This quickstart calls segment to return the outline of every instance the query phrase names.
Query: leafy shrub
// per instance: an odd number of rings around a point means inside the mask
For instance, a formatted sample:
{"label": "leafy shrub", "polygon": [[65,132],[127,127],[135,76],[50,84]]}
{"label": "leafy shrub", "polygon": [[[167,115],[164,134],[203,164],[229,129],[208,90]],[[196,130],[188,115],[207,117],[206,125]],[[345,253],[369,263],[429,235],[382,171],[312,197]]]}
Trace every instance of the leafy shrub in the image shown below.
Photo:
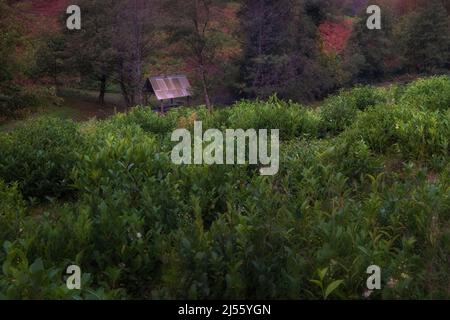
{"label": "leafy shrub", "polygon": [[439,112],[430,112],[418,111],[411,114],[408,119],[404,118],[396,126],[400,149],[404,155],[407,155],[416,159],[425,160],[436,156],[448,158],[450,154],[450,112],[443,113]]}
{"label": "leafy shrub", "polygon": [[155,112],[151,108],[137,107],[127,114],[119,114],[110,120],[114,127],[115,126],[138,125],[146,132],[157,134],[166,134],[172,131],[176,128],[177,121],[177,117],[175,112],[169,112],[165,115],[161,115]]}
{"label": "leafy shrub", "polygon": [[[282,226],[294,225],[298,218],[286,213],[282,210],[275,210],[272,216],[264,218],[253,213],[241,214],[230,208],[230,211],[218,218],[209,229],[204,229],[199,211],[196,219],[184,225],[176,235],[173,243],[169,243],[167,261],[164,265],[161,284],[153,293],[154,298],[178,298],[183,297],[193,299],[218,298],[250,298],[254,297],[267,298],[294,298],[298,293],[302,279],[306,283],[305,270],[306,264],[299,250],[295,250],[301,245],[296,232],[290,232]],[[277,255],[267,255],[267,251],[277,251]],[[275,224],[281,228],[272,228]]]}
{"label": "leafy shrub", "polygon": [[[72,123],[46,119],[28,123],[23,130],[0,136],[0,145],[8,157],[16,156],[30,163],[40,149],[42,154],[56,159],[68,167],[61,176],[69,180],[78,196],[70,202],[56,201],[37,208],[27,208],[20,194],[21,184],[0,182],[0,225],[1,252],[0,298],[115,299],[123,298],[218,299],[315,299],[448,298],[450,234],[448,228],[450,220],[449,110],[433,111],[392,104],[395,99],[388,96],[389,105],[361,89],[350,98],[357,115],[338,136],[323,138],[316,137],[321,114],[273,99],[267,102],[240,102],[234,108],[218,110],[210,115],[204,108],[172,110],[164,118],[141,108],[105,121],[91,121],[78,127]],[[280,128],[283,139],[280,151],[280,172],[274,177],[259,176],[256,166],[212,166],[202,165],[176,166],[170,161],[171,129],[181,127],[191,129],[195,120],[204,121],[204,128]],[[63,279],[64,269],[71,264],[81,265],[83,272],[83,290],[67,291]],[[382,290],[366,291],[367,267],[374,264],[382,268]],[[78,146],[62,148],[75,140]]]}
{"label": "leafy shrub", "polygon": [[335,144],[323,154],[323,160],[329,161],[335,165],[337,171],[341,172],[351,179],[356,179],[369,174],[375,175],[381,171],[382,165],[380,160],[363,139],[358,139],[354,137],[350,137],[346,133],[335,140]]}
{"label": "leafy shrub", "polygon": [[361,87],[357,87],[352,89],[344,94],[347,98],[350,104],[354,105],[358,110],[363,111],[370,107],[386,102],[386,98],[383,92],[377,88],[369,86],[363,86]]}
{"label": "leafy shrub", "polygon": [[357,113],[357,108],[353,105],[348,103],[348,101],[343,95],[338,95],[327,99],[324,104],[321,108],[321,128],[322,132],[326,133],[335,134],[342,132],[346,128],[351,125],[356,117]]}
{"label": "leafy shrub", "polygon": [[402,99],[407,87],[405,85],[397,84],[393,84],[388,87],[379,89],[382,94],[386,96],[386,102],[390,104],[399,104],[401,100]]}
{"label": "leafy shrub", "polygon": [[4,116],[8,118],[18,118],[24,110],[30,110],[32,111],[39,107],[54,104],[59,104],[61,100],[57,97],[54,88],[40,87],[34,86],[29,88],[25,88],[14,85],[10,85],[2,90],[0,97],[0,116]]}
{"label": "leafy shrub", "polygon": [[[110,132],[103,143],[99,142],[90,145],[85,154],[73,172],[74,185],[82,194],[79,204],[91,219],[95,233],[91,233],[90,240],[93,244],[85,253],[86,259],[104,269],[117,266],[120,277],[118,281],[125,283],[129,291],[141,295],[149,295],[141,285],[144,282],[150,285],[155,283],[154,275],[160,272],[162,255],[161,242],[183,222],[193,216],[193,211],[197,208],[203,212],[205,224],[211,224],[220,212],[226,210],[225,202],[228,194],[233,194],[245,168],[232,170],[223,166],[210,167],[206,166],[193,166],[179,167],[172,164],[167,153],[161,152],[155,138],[132,126],[123,128],[120,134]],[[223,186],[214,186],[213,181],[221,181]]]}
{"label": "leafy shrub", "polygon": [[281,139],[286,140],[296,137],[307,136],[317,136],[319,120],[314,113],[299,105],[283,102],[274,97],[266,102],[256,102],[244,101],[240,102],[231,109],[228,121],[228,127],[238,129],[279,129]]}
{"label": "leafy shrub", "polygon": [[76,153],[80,150],[83,142],[75,124],[69,121],[65,121],[54,118],[42,118],[29,121],[26,126],[21,127],[0,139],[0,176],[7,182],[18,182],[24,197],[35,197],[41,199],[48,197],[59,197],[65,194],[71,189],[69,175],[77,159]]}
{"label": "leafy shrub", "polygon": [[331,133],[332,134],[336,134],[342,131],[353,123],[358,112],[386,101],[386,99],[380,90],[372,87],[367,86],[363,87],[357,87],[351,90],[342,92],[338,95],[331,97],[326,100],[321,108],[321,113],[322,121],[321,125],[322,131]]}
{"label": "leafy shrub", "polygon": [[403,97],[399,103],[413,107],[422,108],[428,110],[448,110],[450,107],[450,76],[437,76],[418,80],[410,84],[407,88]]}
{"label": "leafy shrub", "polygon": [[348,135],[348,141],[362,139],[374,152],[383,153],[390,151],[396,153],[402,153],[405,157],[423,160],[430,160],[434,155],[443,156],[448,156],[449,152],[449,141],[450,133],[448,113],[419,111],[408,107],[392,105],[383,105],[372,108],[357,118]]}
{"label": "leafy shrub", "polygon": [[[78,298],[82,295],[87,298],[94,297],[97,293],[88,290],[81,292],[67,290],[64,280],[62,282],[63,266],[68,266],[70,260],[65,260],[64,256],[71,248],[75,255],[68,255],[69,259],[78,255],[80,244],[87,248],[90,243],[78,241],[80,235],[86,236],[86,229],[79,229],[80,222],[75,219],[82,220],[83,216],[70,215],[66,209],[62,220],[51,220],[46,223],[47,215],[42,219],[29,215],[27,208],[16,184],[8,187],[0,179],[0,225],[0,243],[2,247],[0,254],[0,265],[2,266],[0,274],[0,299],[59,299]],[[89,275],[85,274],[82,281],[83,286],[89,287]],[[78,228],[80,232],[70,232]],[[45,257],[46,262],[41,258],[35,257]],[[63,221],[69,221],[66,225]]]}
{"label": "leafy shrub", "polygon": [[[56,265],[55,261],[45,262],[40,257],[30,261],[28,257],[32,254],[28,251],[28,246],[24,240],[20,242],[16,241],[14,242],[6,241],[3,246],[5,253],[5,259],[2,259],[2,271],[0,274],[0,299],[30,299],[34,300],[51,299],[72,299],[76,300],[83,299],[116,299],[120,297],[117,290],[104,287],[97,289],[92,289],[92,275],[86,272],[82,274],[81,281],[82,290],[69,290],[66,285],[64,277],[67,266],[72,265],[69,261],[61,263],[59,267],[49,267],[49,265]],[[55,228],[62,228],[58,225],[54,225]],[[36,224],[35,229],[40,227]],[[26,241],[31,240],[28,237]]]}
{"label": "leafy shrub", "polygon": [[[171,187],[164,182],[164,178],[167,174],[169,160],[166,155],[159,153],[155,138],[146,135],[140,127],[126,126],[117,132],[110,132],[91,142],[73,172],[74,185],[82,194],[79,205],[92,220],[91,224],[95,230],[90,239],[95,245],[87,258],[106,270],[109,267],[123,265],[120,269],[122,279],[127,282],[128,286],[136,288],[138,281],[149,282],[151,273],[155,271],[157,258],[151,244],[157,236],[160,229],[166,229],[178,223],[179,213],[177,209],[176,193],[172,192]],[[138,274],[142,275],[136,280]]]}
{"label": "leafy shrub", "polygon": [[352,130],[346,134],[349,141],[357,139],[362,139],[375,153],[383,153],[385,152],[398,142],[396,133],[396,129],[399,120],[410,115],[410,110],[393,105],[381,105],[370,109],[363,113],[361,113],[352,126]]}
{"label": "leafy shrub", "polygon": [[178,119],[178,124],[177,128],[186,128],[192,130],[194,125],[194,121],[202,121],[203,130],[214,129],[226,129],[228,125],[228,121],[232,108],[219,108],[215,110],[212,114],[208,111],[206,107],[201,106],[197,108],[190,108],[178,109],[172,112]]}
{"label": "leafy shrub", "polygon": [[50,299],[48,298],[58,299],[71,298],[70,292],[62,281],[60,281],[61,270],[51,268],[46,270],[41,259],[37,259],[30,264],[24,252],[21,248],[6,241],[5,245],[6,257],[3,263],[2,268],[2,275],[0,278],[0,298],[17,299]]}
{"label": "leafy shrub", "polygon": [[25,209],[26,207],[21,195],[16,184],[11,186],[12,187],[7,187],[1,179],[0,182],[0,225],[2,226],[0,229],[0,245],[7,239],[13,238],[19,236],[23,228],[23,220],[25,216]]}

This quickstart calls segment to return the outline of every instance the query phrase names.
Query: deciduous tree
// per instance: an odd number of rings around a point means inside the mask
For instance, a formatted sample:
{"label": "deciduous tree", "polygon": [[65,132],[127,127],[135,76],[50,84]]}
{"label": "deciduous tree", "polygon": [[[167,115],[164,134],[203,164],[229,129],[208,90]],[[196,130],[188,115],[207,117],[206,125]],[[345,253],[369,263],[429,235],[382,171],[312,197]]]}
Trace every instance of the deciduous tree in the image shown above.
{"label": "deciduous tree", "polygon": [[393,35],[392,28],[392,14],[389,8],[385,6],[381,6],[381,29],[376,29],[370,30],[367,26],[367,20],[369,16],[366,11],[367,7],[363,7],[360,11],[354,23],[352,34],[345,52],[345,69],[348,70],[351,80],[357,82],[361,81],[366,82],[372,80],[380,79],[389,72],[388,62],[392,59],[395,53],[392,39]]}
{"label": "deciduous tree", "polygon": [[398,42],[400,46],[400,54],[402,55],[405,66],[409,71],[417,71],[422,72],[442,69],[450,66],[450,34],[448,13],[445,8],[443,0],[429,0],[421,6],[419,10],[412,12],[405,16],[399,28],[397,35]]}
{"label": "deciduous tree", "polygon": [[166,25],[170,33],[172,43],[177,42],[185,48],[187,54],[187,58],[194,62],[198,77],[201,84],[204,100],[207,107],[211,112],[212,104],[210,94],[211,81],[210,76],[210,70],[217,62],[217,52],[221,49],[224,44],[224,33],[214,23],[222,13],[222,5],[227,1],[211,0],[199,0],[185,1],[169,0],[165,2],[164,8],[168,13],[168,20]]}
{"label": "deciduous tree", "polygon": [[71,31],[65,30],[64,32],[67,37],[68,48],[72,57],[65,62],[74,67],[74,71],[78,71],[82,76],[94,79],[99,82],[99,103],[104,104],[105,91],[108,81],[114,79],[114,72],[117,59],[117,52],[113,45],[113,41],[116,36],[116,28],[115,23],[119,7],[117,1],[113,0],[79,0],[75,2],[81,8],[82,16],[82,23],[80,31],[76,30]]}

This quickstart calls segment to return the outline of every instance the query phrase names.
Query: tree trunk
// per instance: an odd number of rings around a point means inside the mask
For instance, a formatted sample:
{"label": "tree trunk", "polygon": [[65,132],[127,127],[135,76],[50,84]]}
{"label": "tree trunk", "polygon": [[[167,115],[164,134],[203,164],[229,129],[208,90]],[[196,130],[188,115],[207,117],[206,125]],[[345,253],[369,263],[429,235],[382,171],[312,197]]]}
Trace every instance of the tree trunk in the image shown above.
{"label": "tree trunk", "polygon": [[104,105],[105,101],[106,82],[106,80],[107,80],[105,75],[103,75],[100,80],[100,89],[99,96],[98,100],[100,105]]}
{"label": "tree trunk", "polygon": [[55,94],[58,96],[59,95],[58,84],[58,75],[56,61],[55,61],[54,65],[53,78],[55,90]]}
{"label": "tree trunk", "polygon": [[126,86],[123,79],[123,77],[121,74],[121,78],[119,82],[120,84],[122,95],[125,101],[126,107],[126,108],[127,113],[130,106],[131,108],[131,104],[130,97],[127,90]]}
{"label": "tree trunk", "polygon": [[213,107],[211,103],[208,91],[207,81],[206,77],[206,73],[204,69],[204,66],[201,66],[201,78],[203,90],[204,95],[205,103],[210,113],[212,113],[213,109]]}
{"label": "tree trunk", "polygon": [[133,8],[133,26],[132,24],[134,42],[133,49],[134,53],[133,66],[134,75],[133,73],[133,97],[132,101],[133,105],[137,104],[142,105],[143,103],[142,78],[143,54],[142,50],[144,46],[143,41],[143,22],[144,18],[142,12],[139,11],[144,9],[143,4],[145,7],[145,0],[140,6],[138,2],[139,1],[135,0]]}

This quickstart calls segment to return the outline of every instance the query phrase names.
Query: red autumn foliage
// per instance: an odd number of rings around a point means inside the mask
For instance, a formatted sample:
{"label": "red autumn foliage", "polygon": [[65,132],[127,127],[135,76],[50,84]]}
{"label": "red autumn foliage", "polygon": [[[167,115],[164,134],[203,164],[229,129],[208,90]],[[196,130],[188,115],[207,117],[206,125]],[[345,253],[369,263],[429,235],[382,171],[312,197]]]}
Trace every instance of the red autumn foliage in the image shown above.
{"label": "red autumn foliage", "polygon": [[352,23],[351,19],[346,19],[340,22],[326,21],[319,26],[319,31],[323,50],[327,53],[338,53],[342,52],[345,48],[352,31],[351,27]]}
{"label": "red autumn foliage", "polygon": [[52,1],[44,0],[32,0],[32,9],[34,13],[40,15],[48,17],[57,17],[63,12],[64,12],[68,5],[69,5],[67,0],[50,0]]}
{"label": "red autumn foliage", "polygon": [[30,13],[32,17],[34,17],[32,22],[33,27],[30,26],[30,31],[34,34],[38,34],[43,32],[54,31],[58,31],[60,28],[60,17],[65,13],[67,8],[70,4],[68,0],[31,0],[27,9],[28,13]]}

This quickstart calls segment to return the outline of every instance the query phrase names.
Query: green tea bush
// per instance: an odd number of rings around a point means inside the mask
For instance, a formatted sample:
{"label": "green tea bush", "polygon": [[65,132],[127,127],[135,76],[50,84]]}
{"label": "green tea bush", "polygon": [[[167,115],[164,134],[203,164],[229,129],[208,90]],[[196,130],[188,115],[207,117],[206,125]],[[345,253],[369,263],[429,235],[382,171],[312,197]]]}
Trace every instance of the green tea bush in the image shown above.
{"label": "green tea bush", "polygon": [[151,108],[139,107],[135,107],[130,113],[126,114],[118,114],[109,121],[115,126],[138,125],[146,132],[157,134],[166,134],[176,129],[177,121],[177,112],[169,112],[165,115],[161,115],[155,112]]}
{"label": "green tea bush", "polygon": [[[156,281],[152,277],[160,271],[160,239],[178,228],[180,223],[187,217],[193,216],[193,209],[199,207],[203,212],[205,223],[209,224],[216,219],[218,214],[226,209],[224,202],[227,193],[236,192],[234,186],[242,177],[242,170],[232,170],[223,166],[212,167],[204,166],[176,166],[171,163],[168,153],[161,151],[156,138],[148,135],[142,129],[131,126],[122,128],[119,134],[111,132],[105,136],[105,141],[91,144],[73,172],[74,185],[82,195],[78,206],[87,212],[95,231],[89,239],[94,245],[89,260],[106,269],[112,265],[123,265],[118,270],[121,283],[125,283],[130,292],[137,294],[148,295],[140,285],[145,282],[151,285]],[[213,181],[221,181],[223,186],[214,187]],[[234,181],[232,185],[227,181]]]}
{"label": "green tea bush", "polygon": [[[161,284],[153,293],[154,298],[179,298],[183,297],[192,299],[225,298],[233,299],[242,298],[294,298],[299,294],[300,283],[308,283],[306,263],[301,254],[299,236],[294,230],[298,218],[286,212],[282,209],[272,211],[272,215],[266,218],[252,213],[238,213],[230,207],[230,211],[218,218],[209,229],[204,229],[200,214],[191,222],[182,227],[167,250],[167,260],[164,265]],[[268,251],[276,251],[278,255],[267,255]],[[291,228],[284,228],[290,224]]]}
{"label": "green tea bush", "polygon": [[260,102],[242,101],[235,105],[230,111],[227,127],[238,129],[279,129],[281,139],[286,140],[296,137],[309,136],[317,136],[318,131],[319,119],[315,113],[299,105],[280,101],[275,96],[266,102]]}
{"label": "green tea bush", "polygon": [[360,86],[362,87],[357,87],[350,90],[343,94],[347,97],[350,104],[354,105],[358,110],[363,111],[370,107],[372,107],[376,105],[381,104],[386,102],[386,97],[382,90],[371,86]]}
{"label": "green tea bush", "polygon": [[[64,224],[57,220],[52,219],[51,224],[44,221],[50,216],[46,215],[41,219],[30,215],[17,185],[7,186],[0,180],[0,242],[2,249],[0,253],[0,263],[2,267],[0,274],[0,299],[67,299],[80,297],[79,292],[68,290],[62,279],[64,265],[70,265],[69,260],[62,261],[66,257],[67,248],[71,248],[75,255],[67,255],[71,258],[77,256],[81,244],[86,248],[89,243],[77,241],[77,236],[86,235],[86,229],[76,233],[70,231],[77,228],[81,224],[74,219],[75,215],[67,215],[67,210],[62,214],[63,220],[71,223]],[[83,285],[88,285],[88,279],[83,276]]]}
{"label": "green tea bush", "polygon": [[0,96],[0,115],[9,118],[20,118],[24,110],[33,111],[40,107],[51,105],[60,105],[61,99],[57,97],[54,88],[34,86],[30,87],[21,87],[17,85],[10,85],[6,87],[3,87]]}
{"label": "green tea bush", "polygon": [[[82,299],[116,299],[121,297],[119,291],[109,287],[103,282],[102,287],[98,289],[94,289],[91,274],[83,272],[81,279],[82,290],[69,290],[66,285],[64,276],[68,266],[73,264],[69,260],[62,262],[59,260],[49,260],[45,261],[40,258],[30,258],[36,255],[29,249],[29,243],[33,240],[32,233],[24,233],[21,238],[14,241],[4,241],[3,246],[5,257],[1,259],[2,267],[0,274],[0,299],[28,300],[57,299],[73,299],[77,300]],[[51,226],[59,231],[62,229],[62,225],[54,224]],[[34,224],[33,227],[39,230],[39,224]]]}
{"label": "green tea bush", "polygon": [[219,108],[215,109],[213,113],[210,113],[206,107],[200,106],[202,107],[183,109],[178,109],[173,111],[179,119],[178,123],[178,127],[181,128],[183,127],[189,129],[193,129],[193,121],[202,121],[203,130],[205,131],[209,129],[224,129],[228,128],[228,121],[232,108]]}
{"label": "green tea bush", "polygon": [[367,86],[363,87],[357,87],[351,90],[342,92],[338,95],[328,98],[323,104],[321,108],[321,130],[325,133],[337,134],[352,124],[356,117],[358,112],[386,101],[385,95],[379,90],[372,87]]}
{"label": "green tea bush", "polygon": [[7,182],[18,182],[23,195],[27,198],[33,198],[44,199],[50,197],[59,197],[71,191],[69,175],[77,160],[77,153],[83,145],[83,140],[74,123],[70,121],[65,121],[54,118],[40,118],[30,121],[25,125],[6,135],[0,139],[0,177]]}
{"label": "green tea bush", "polygon": [[427,110],[448,110],[450,107],[450,76],[437,76],[418,80],[410,84],[407,88],[400,102],[401,103],[408,106],[421,108]]}
{"label": "green tea bush", "polygon": [[441,156],[448,157],[449,153],[449,140],[450,136],[449,117],[449,113],[420,111],[403,106],[393,105],[382,105],[372,108],[358,116],[347,135],[349,141],[362,139],[375,153],[384,153],[389,151],[393,153],[401,153],[404,157],[422,160],[428,160],[435,156]]}
{"label": "green tea bush", "polygon": [[390,104],[399,104],[407,88],[407,86],[406,85],[398,84],[393,84],[387,87],[381,88],[378,91],[386,97],[386,102]]}
{"label": "green tea bush", "polygon": [[339,133],[352,124],[357,114],[357,108],[353,105],[348,103],[348,101],[345,97],[341,96],[334,96],[326,100],[321,108],[321,131],[326,134],[327,133],[334,135]]}
{"label": "green tea bush", "polygon": [[[143,108],[105,120],[77,124],[51,119],[34,121],[11,133],[0,136],[2,176],[8,174],[5,163],[13,168],[8,183],[0,182],[0,264],[0,298],[11,299],[367,299],[448,299],[450,234],[450,210],[449,111],[421,109],[398,103],[400,92],[393,99],[385,90],[364,88],[337,96],[336,100],[349,101],[355,112],[333,137],[323,137],[318,133],[324,114],[273,98],[266,102],[239,101],[233,108],[215,110],[211,115],[204,107],[172,110],[163,117]],[[192,129],[195,121],[202,121],[204,128],[281,129],[280,172],[274,176],[261,176],[254,165],[231,166],[223,165],[174,165],[170,159],[172,130],[176,128]],[[27,196],[41,190],[36,184],[31,193],[23,183],[51,179],[76,192],[73,197],[60,199],[36,207],[33,203],[26,205],[20,192]],[[82,267],[82,291],[67,291],[64,280],[65,269],[73,263]],[[367,267],[374,264],[382,267],[382,290],[370,291],[366,289]],[[43,159],[57,160],[58,176],[47,170]],[[39,165],[42,175],[30,179],[26,168]]]}
{"label": "green tea bush", "polygon": [[[25,218],[26,207],[21,195],[16,184],[9,187],[0,179],[0,225],[2,226],[0,229],[0,245],[7,239],[11,239],[19,236],[23,229],[24,218]],[[0,252],[0,258],[2,255]]]}
{"label": "green tea bush", "polygon": [[[257,203],[261,211],[270,210],[270,214],[257,214],[254,209],[237,211],[231,203],[229,210],[216,220],[210,228],[205,228],[200,210],[193,220],[185,222],[175,235],[172,242],[166,242],[166,258],[163,269],[162,282],[153,293],[154,298],[189,299],[222,298],[294,298],[300,296],[306,298],[363,298],[366,278],[365,273],[367,266],[374,264],[383,266],[383,283],[393,283],[374,293],[372,298],[389,297],[428,297],[423,288],[427,280],[425,265],[436,249],[448,248],[448,234],[434,229],[432,237],[427,235],[437,226],[435,218],[431,218],[432,206],[436,206],[436,215],[443,221],[448,221],[449,194],[444,184],[430,185],[420,177],[417,186],[411,188],[411,181],[386,186],[381,178],[372,177],[370,196],[358,202],[346,200],[352,193],[344,193],[341,199],[329,195],[330,206],[319,206],[317,200],[310,205],[304,203],[298,212],[289,205],[295,201],[266,186],[268,192],[272,193],[272,203]],[[448,271],[448,265],[439,263],[439,258],[435,258],[433,263],[440,269],[434,276]],[[316,286],[318,282],[322,286],[331,290],[328,296]],[[435,294],[443,294],[446,285],[440,285]],[[320,279],[317,273],[326,274]],[[439,251],[442,258],[445,251]],[[278,252],[274,256],[268,252]],[[335,289],[332,283],[339,284]],[[295,192],[292,197],[299,198]]]}
{"label": "green tea bush", "polygon": [[381,106],[374,107],[359,115],[352,125],[350,130],[345,133],[346,138],[350,143],[354,140],[363,140],[375,153],[382,153],[386,152],[394,146],[398,142],[397,135],[397,129],[399,121],[405,117],[407,117],[411,114],[410,110],[393,105],[379,105]]}
{"label": "green tea bush", "polygon": [[399,147],[403,154],[421,160],[428,160],[435,156],[449,159],[450,153],[450,112],[430,112],[418,111],[411,114],[409,119],[403,118],[398,124],[396,128],[399,141]]}
{"label": "green tea bush", "polygon": [[367,143],[363,139],[359,139],[351,136],[351,132],[338,137],[335,141],[334,146],[330,147],[322,156],[323,161],[329,161],[335,165],[337,171],[341,172],[351,179],[356,179],[369,174],[375,175],[382,170],[382,165],[381,160],[377,157],[376,153],[372,151]]}
{"label": "green tea bush", "polygon": [[[94,140],[97,142],[91,144],[74,169],[72,173],[75,188],[84,193],[87,202],[91,197],[93,203],[102,197],[117,198],[117,206],[123,205],[127,207],[141,204],[138,200],[144,194],[149,197],[151,201],[158,201],[159,187],[162,191],[169,186],[158,186],[168,173],[170,160],[167,154],[159,152],[159,148],[154,138],[143,133],[142,129],[130,126],[123,129],[121,134],[109,133],[103,141]],[[165,219],[160,213],[148,211],[148,215],[156,214],[154,218]],[[170,192],[161,194],[171,196]],[[176,219],[175,215],[170,219]]]}
{"label": "green tea bush", "polygon": [[335,184],[339,184],[346,190],[347,178],[342,173],[335,171],[335,168],[329,160],[323,157],[331,147],[329,143],[324,143],[321,141],[309,141],[303,140],[289,143],[282,147],[282,153],[284,156],[280,165],[281,171],[280,176],[282,180],[278,182],[282,188],[296,195],[296,204],[300,206],[306,203],[311,204],[322,201],[332,194]]}
{"label": "green tea bush", "polygon": [[40,258],[31,263],[27,259],[26,254],[19,246],[6,242],[4,246],[6,252],[6,256],[2,266],[2,275],[0,278],[0,299],[31,299],[35,300],[46,299],[67,299],[74,296],[74,292],[69,291],[65,285],[60,279],[63,270],[52,268],[46,268]]}

